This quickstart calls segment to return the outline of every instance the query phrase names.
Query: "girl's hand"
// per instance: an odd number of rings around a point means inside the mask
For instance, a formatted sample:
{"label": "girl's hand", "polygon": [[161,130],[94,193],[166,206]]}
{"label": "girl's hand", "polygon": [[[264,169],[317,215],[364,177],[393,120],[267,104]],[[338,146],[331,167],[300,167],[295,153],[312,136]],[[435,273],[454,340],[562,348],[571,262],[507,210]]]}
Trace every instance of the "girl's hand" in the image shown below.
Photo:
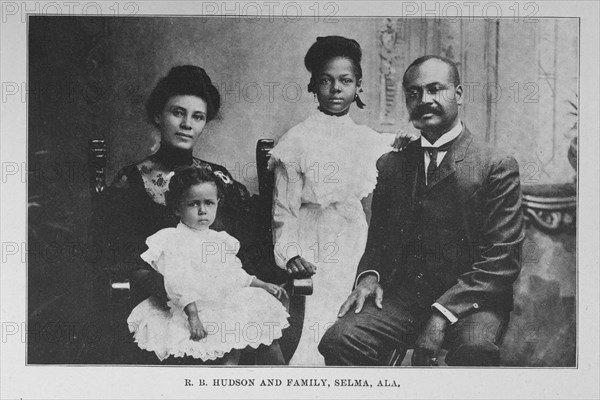
{"label": "girl's hand", "polygon": [[313,275],[316,273],[317,267],[300,256],[296,256],[288,261],[286,267],[288,273],[301,277],[308,277]]}
{"label": "girl's hand", "polygon": [[393,151],[397,152],[401,151],[411,142],[418,140],[420,137],[420,132],[408,132],[400,131],[396,133],[396,136],[392,145]]}
{"label": "girl's hand", "polygon": [[207,336],[207,333],[205,329],[198,316],[196,315],[195,317],[193,316],[188,317],[188,321],[190,326],[190,339],[195,341],[199,341]]}

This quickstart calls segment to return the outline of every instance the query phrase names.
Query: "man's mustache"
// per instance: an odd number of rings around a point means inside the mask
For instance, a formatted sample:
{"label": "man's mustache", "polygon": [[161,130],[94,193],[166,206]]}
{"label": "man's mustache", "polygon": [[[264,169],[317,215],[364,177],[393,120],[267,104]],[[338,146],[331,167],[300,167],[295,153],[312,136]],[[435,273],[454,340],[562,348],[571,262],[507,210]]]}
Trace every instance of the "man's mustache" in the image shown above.
{"label": "man's mustache", "polygon": [[437,108],[426,105],[423,106],[419,106],[414,109],[410,114],[410,119],[413,120],[421,118],[424,115],[430,113],[436,115],[441,115],[443,111]]}

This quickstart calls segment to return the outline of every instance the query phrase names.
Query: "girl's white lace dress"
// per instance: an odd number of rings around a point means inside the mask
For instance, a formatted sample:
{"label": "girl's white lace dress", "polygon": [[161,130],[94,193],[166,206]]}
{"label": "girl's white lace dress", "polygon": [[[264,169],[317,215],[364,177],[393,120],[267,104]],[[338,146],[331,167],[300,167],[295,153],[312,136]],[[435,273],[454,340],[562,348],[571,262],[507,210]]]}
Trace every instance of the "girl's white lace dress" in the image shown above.
{"label": "girl's white lace dress", "polygon": [[300,255],[317,266],[317,272],[313,277],[314,293],[306,298],[305,320],[299,345],[289,365],[324,365],[324,360],[316,348],[326,329],[334,323],[340,307],[352,290],[359,261],[365,249],[368,227],[361,200],[373,191],[377,179],[376,161],[381,155],[392,150],[394,135],[378,133],[368,127],[355,124],[348,115],[339,117],[316,113],[287,132],[271,152],[270,166],[275,169],[274,211],[273,215],[276,263],[283,269],[288,261],[295,256]]}

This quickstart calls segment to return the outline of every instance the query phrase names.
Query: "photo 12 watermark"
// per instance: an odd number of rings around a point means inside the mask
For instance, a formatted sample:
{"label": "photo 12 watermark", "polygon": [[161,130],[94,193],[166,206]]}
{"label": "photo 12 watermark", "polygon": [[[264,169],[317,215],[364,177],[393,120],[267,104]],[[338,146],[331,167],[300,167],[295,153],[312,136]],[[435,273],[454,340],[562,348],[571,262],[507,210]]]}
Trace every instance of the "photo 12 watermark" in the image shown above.
{"label": "photo 12 watermark", "polygon": [[297,22],[304,18],[308,18],[314,22],[327,23],[336,23],[339,21],[337,17],[340,12],[340,6],[338,2],[327,1],[323,2],[279,2],[275,1],[257,2],[241,2],[237,1],[231,2],[203,1],[201,3],[200,14],[204,22],[211,18],[221,18],[233,21],[257,22],[263,20],[273,21],[278,18],[291,23]]}
{"label": "photo 12 watermark", "polygon": [[26,23],[29,16],[33,15],[40,16],[86,16],[90,17],[97,16],[130,17],[138,15],[140,11],[139,2],[127,1],[100,1],[96,2],[84,1],[4,1],[0,3],[1,11],[1,22],[4,23],[18,21],[22,23]]}

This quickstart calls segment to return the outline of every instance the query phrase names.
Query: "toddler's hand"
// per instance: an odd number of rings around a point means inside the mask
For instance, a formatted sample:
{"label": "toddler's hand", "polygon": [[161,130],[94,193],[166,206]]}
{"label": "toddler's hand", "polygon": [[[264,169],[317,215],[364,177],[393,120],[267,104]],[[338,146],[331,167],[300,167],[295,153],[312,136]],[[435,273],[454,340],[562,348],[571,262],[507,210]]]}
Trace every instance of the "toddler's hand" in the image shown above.
{"label": "toddler's hand", "polygon": [[188,320],[190,327],[190,339],[195,341],[199,341],[207,336],[207,333],[204,327],[199,318],[200,317],[193,317],[193,316],[188,318]]}
{"label": "toddler's hand", "polygon": [[265,283],[262,288],[280,300],[287,296],[287,292],[280,286],[275,284],[269,283]]}

